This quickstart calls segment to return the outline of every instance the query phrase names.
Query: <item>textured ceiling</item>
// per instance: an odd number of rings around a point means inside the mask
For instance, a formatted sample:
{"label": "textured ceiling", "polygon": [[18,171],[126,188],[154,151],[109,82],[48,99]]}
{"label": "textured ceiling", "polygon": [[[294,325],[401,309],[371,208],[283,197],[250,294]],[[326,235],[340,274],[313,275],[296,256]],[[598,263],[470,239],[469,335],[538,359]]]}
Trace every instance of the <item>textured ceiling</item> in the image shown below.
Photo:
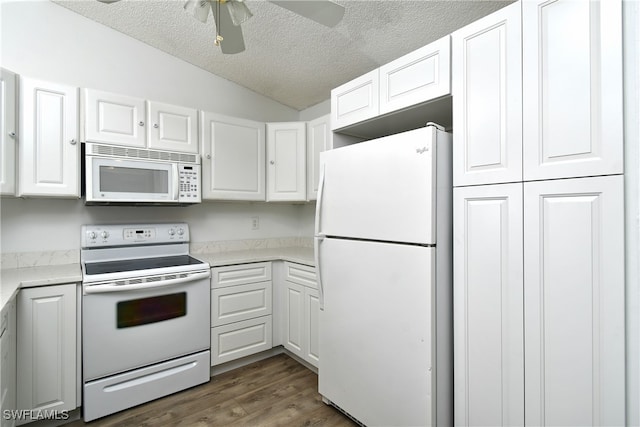
{"label": "textured ceiling", "polygon": [[244,52],[233,55],[223,55],[213,43],[215,32],[211,17],[206,24],[199,22],[183,9],[184,0],[122,0],[116,3],[107,4],[92,0],[52,0],[58,4],[210,72],[234,82],[300,111],[329,98],[331,89],[448,34],[461,27],[506,5],[512,1],[456,0],[439,1],[373,0],[357,0],[335,1],[346,8],[343,20],[334,28],[325,27],[266,1],[245,1],[254,16],[242,25],[246,48]]}

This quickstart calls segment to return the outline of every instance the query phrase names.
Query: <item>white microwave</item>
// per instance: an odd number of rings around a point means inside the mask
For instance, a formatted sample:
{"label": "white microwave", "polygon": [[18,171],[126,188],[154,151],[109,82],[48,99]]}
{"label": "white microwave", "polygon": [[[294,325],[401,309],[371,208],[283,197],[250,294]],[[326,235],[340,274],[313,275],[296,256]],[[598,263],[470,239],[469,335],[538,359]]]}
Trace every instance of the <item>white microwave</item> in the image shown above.
{"label": "white microwave", "polygon": [[201,168],[199,155],[133,148],[92,143],[85,143],[85,204],[138,204],[183,205],[201,202]]}

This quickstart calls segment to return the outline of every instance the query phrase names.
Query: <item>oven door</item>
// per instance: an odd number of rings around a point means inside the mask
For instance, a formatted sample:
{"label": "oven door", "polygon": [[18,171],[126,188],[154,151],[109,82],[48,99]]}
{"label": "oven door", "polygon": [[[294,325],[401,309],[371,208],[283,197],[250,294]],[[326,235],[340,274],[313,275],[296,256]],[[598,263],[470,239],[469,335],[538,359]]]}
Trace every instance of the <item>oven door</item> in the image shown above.
{"label": "oven door", "polygon": [[169,284],[159,280],[156,284],[117,286],[102,285],[101,291],[86,293],[83,297],[82,319],[83,333],[83,376],[85,382],[197,352],[210,349],[210,288],[209,271],[205,271],[184,279],[170,279]]}
{"label": "oven door", "polygon": [[161,203],[177,203],[179,194],[178,164],[169,162],[158,162],[86,156],[86,202],[138,203],[142,202]]}

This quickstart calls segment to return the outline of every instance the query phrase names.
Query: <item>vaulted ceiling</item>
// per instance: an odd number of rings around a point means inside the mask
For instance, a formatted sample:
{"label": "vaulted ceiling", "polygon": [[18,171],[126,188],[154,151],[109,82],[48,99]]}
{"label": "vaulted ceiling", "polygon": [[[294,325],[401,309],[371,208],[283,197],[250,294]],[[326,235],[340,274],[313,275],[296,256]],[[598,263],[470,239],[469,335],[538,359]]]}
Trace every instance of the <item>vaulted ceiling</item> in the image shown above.
{"label": "vaulted ceiling", "polygon": [[214,45],[215,27],[212,18],[204,25],[184,10],[184,0],[123,0],[110,4],[92,0],[52,0],[58,4],[210,72],[234,82],[297,110],[305,109],[329,98],[331,89],[392,60],[442,37],[461,27],[506,5],[512,1],[458,0],[422,1],[388,0],[335,0],[346,8],[343,20],[333,28],[325,27],[267,1],[245,1],[254,16],[242,25],[246,47],[244,52],[232,55],[223,55],[218,47]]}

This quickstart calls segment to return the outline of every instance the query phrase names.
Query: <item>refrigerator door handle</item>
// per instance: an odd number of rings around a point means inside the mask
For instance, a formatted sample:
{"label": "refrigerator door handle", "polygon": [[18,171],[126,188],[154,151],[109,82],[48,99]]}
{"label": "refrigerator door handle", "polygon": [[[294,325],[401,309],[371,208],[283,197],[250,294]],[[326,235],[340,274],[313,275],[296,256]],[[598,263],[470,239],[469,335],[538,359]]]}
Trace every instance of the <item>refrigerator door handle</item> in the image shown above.
{"label": "refrigerator door handle", "polygon": [[317,235],[314,239],[314,251],[316,270],[316,279],[318,287],[319,306],[320,310],[324,310],[324,297],[323,284],[321,274],[320,244],[321,244],[325,237],[326,236],[321,235]]}
{"label": "refrigerator door handle", "polygon": [[325,166],[323,163],[321,166],[319,181],[317,197],[316,209],[315,216],[315,235],[317,236],[321,235],[320,225],[321,223],[321,217],[323,198],[325,178]]}

